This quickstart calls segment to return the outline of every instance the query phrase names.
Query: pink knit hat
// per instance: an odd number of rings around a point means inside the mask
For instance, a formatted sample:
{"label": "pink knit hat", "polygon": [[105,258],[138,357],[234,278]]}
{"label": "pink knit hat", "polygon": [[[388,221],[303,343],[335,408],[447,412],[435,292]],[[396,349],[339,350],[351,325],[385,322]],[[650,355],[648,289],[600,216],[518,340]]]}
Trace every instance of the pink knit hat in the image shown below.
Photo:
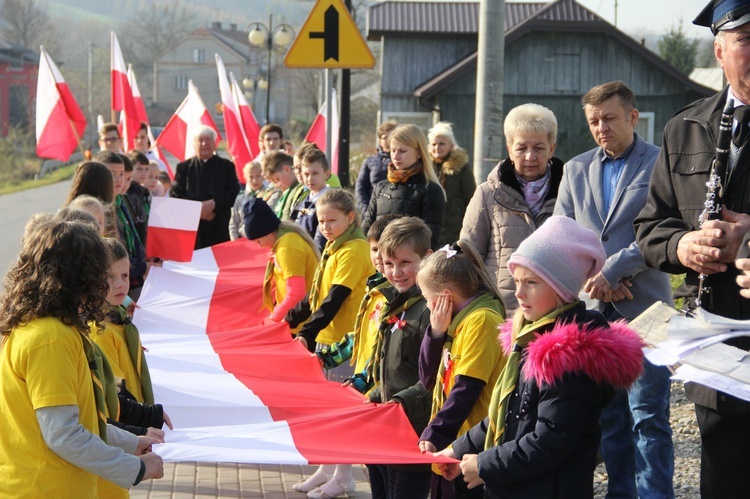
{"label": "pink knit hat", "polygon": [[596,233],[584,227],[574,220],[564,216],[552,216],[541,227],[521,243],[517,250],[512,254],[508,262],[508,267],[511,273],[519,265],[530,269],[551,286],[566,303],[576,300],[586,280],[596,275],[602,268],[606,259],[606,253]]}

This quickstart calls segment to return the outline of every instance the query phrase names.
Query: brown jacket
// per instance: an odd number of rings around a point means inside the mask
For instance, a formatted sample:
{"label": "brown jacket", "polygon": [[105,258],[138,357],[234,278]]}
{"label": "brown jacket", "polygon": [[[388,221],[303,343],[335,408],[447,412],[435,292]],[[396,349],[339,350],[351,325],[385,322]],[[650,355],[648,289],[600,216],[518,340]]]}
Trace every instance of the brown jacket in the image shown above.
{"label": "brown jacket", "polygon": [[563,161],[552,157],[550,189],[539,213],[533,217],[523,195],[520,185],[515,176],[512,162],[508,158],[500,163],[488,176],[487,182],[480,184],[470,202],[465,215],[461,232],[461,239],[467,239],[474,245],[483,259],[489,273],[494,276],[506,309],[506,317],[510,317],[518,305],[514,294],[515,288],[512,277],[507,267],[507,261],[520,244],[525,239],[553,214],[557,193],[562,176]]}

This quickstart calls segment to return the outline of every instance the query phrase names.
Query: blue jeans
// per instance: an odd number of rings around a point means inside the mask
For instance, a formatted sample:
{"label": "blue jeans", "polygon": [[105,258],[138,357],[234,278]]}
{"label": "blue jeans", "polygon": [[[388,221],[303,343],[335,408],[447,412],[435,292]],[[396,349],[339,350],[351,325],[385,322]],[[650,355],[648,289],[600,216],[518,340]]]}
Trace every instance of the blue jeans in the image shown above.
{"label": "blue jeans", "polygon": [[[605,461],[609,478],[607,498],[638,498],[643,499],[660,498],[673,499],[674,450],[669,419],[670,395],[670,373],[666,367],[656,366],[644,359],[644,371],[628,392],[619,390],[612,402],[603,409],[600,419],[601,431],[601,453]],[[615,319],[605,311],[605,315],[610,320]]]}

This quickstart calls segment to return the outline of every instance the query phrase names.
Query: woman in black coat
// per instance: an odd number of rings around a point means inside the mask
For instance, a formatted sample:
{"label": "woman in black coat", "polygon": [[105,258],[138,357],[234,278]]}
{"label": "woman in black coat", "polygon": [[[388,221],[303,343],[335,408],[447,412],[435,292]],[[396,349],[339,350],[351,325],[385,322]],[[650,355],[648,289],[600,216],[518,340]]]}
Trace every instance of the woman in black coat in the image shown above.
{"label": "woman in black coat", "polygon": [[428,225],[432,232],[431,245],[434,251],[438,248],[441,238],[444,221],[446,202],[445,194],[436,174],[428,149],[426,137],[419,127],[410,124],[397,127],[391,134],[390,141],[391,161],[388,167],[387,179],[380,182],[376,185],[362,224],[365,234],[376,219],[386,214],[396,214],[419,217]]}

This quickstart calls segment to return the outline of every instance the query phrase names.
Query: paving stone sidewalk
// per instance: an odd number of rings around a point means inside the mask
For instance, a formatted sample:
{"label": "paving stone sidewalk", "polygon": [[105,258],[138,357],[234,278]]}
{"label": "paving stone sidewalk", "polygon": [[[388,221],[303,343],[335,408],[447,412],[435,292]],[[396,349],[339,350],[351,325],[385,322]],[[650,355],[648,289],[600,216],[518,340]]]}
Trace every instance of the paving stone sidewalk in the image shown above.
{"label": "paving stone sidewalk", "polygon": [[[131,488],[131,498],[151,499],[230,498],[304,499],[306,495],[293,490],[291,486],[313,473],[318,466],[282,465],[258,465],[227,463],[165,463],[165,474],[162,479],[145,481],[137,487]],[[361,465],[355,465],[353,471],[354,478],[357,483],[356,492],[345,497],[361,499],[371,498],[370,487],[365,468]]]}

